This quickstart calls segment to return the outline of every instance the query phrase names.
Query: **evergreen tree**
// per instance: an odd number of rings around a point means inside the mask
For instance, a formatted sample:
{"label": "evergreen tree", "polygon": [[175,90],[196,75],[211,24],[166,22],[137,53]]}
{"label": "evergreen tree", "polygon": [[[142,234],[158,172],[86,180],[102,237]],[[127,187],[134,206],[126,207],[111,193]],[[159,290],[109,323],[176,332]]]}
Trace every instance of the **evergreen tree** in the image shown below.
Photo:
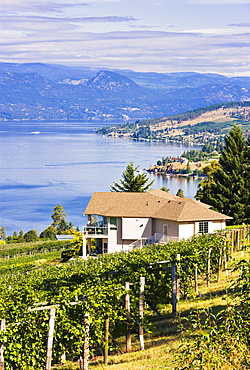
{"label": "evergreen tree", "polygon": [[184,193],[182,189],[180,188],[179,188],[176,194],[176,196],[180,196],[178,197],[184,198]]}
{"label": "evergreen tree", "polygon": [[245,159],[246,172],[245,185],[245,195],[246,201],[245,199],[246,208],[245,213],[246,211],[245,222],[246,224],[250,224],[250,137],[249,135],[247,142],[246,140]]}
{"label": "evergreen tree", "polygon": [[67,226],[66,218],[67,214],[66,214],[64,209],[62,205],[61,206],[60,204],[55,207],[54,206],[54,211],[51,217],[53,220],[52,224],[50,225],[54,226],[58,234],[66,230]]}
{"label": "evergreen tree", "polygon": [[21,243],[25,242],[23,230],[20,230],[18,236],[17,242],[20,243]]}
{"label": "evergreen tree", "polygon": [[6,239],[6,230],[4,226],[3,226],[1,227],[0,228],[0,240],[5,241]]}
{"label": "evergreen tree", "polygon": [[225,139],[225,144],[220,157],[218,165],[213,164],[206,169],[208,178],[199,184],[197,193],[195,197],[199,200],[212,206],[214,209],[227,215],[233,217],[232,224],[240,224],[246,221],[246,206],[247,196],[246,187],[250,185],[247,182],[248,169],[246,163],[246,150],[247,146],[243,136],[242,130],[235,125]]}
{"label": "evergreen tree", "polygon": [[148,183],[149,180],[147,175],[144,173],[138,173],[136,176],[136,171],[138,170],[139,166],[134,167],[134,162],[130,160],[129,164],[127,166],[122,175],[122,178],[119,185],[117,182],[112,183],[115,185],[110,186],[111,193],[112,192],[146,192],[150,187],[153,184],[154,180]]}
{"label": "evergreen tree", "polygon": [[167,192],[171,191],[169,190],[171,189],[167,188],[164,186],[165,187],[161,187],[160,190]]}

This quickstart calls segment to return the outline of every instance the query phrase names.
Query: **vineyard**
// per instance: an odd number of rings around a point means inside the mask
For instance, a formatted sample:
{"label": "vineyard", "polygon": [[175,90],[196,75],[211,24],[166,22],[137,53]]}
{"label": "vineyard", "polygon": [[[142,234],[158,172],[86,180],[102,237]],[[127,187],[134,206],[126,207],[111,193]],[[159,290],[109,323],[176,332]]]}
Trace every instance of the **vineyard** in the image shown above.
{"label": "vineyard", "polygon": [[[152,324],[148,318],[148,313],[160,316],[162,306],[172,305],[173,318],[178,310],[178,300],[188,299],[198,294],[200,281],[205,281],[208,287],[213,279],[219,280],[222,270],[226,270],[233,248],[240,248],[239,238],[235,241],[226,239],[224,235],[202,235],[189,241],[173,242],[163,245],[154,245],[126,253],[117,253],[110,255],[102,255],[84,260],[76,258],[65,263],[61,262],[59,249],[67,247],[67,243],[42,246],[22,246],[18,253],[10,248],[1,250],[0,271],[0,311],[1,325],[0,338],[1,342],[0,369],[11,370],[29,370],[50,369],[50,365],[61,363],[62,358],[69,360],[80,360],[80,369],[88,369],[88,359],[96,355],[104,355],[104,362],[108,363],[108,354],[116,351],[119,338],[126,337],[127,351],[131,350],[131,334],[139,333],[140,345],[143,350],[143,335],[152,330]],[[242,292],[247,280],[247,263],[240,269],[243,278],[236,288]],[[244,313],[249,312],[245,295]],[[188,347],[184,347],[183,352],[187,358]],[[34,254],[40,250],[45,254]],[[243,318],[242,326],[247,325]],[[185,369],[193,369],[196,367],[185,367]],[[244,247],[249,241],[244,240]]]}

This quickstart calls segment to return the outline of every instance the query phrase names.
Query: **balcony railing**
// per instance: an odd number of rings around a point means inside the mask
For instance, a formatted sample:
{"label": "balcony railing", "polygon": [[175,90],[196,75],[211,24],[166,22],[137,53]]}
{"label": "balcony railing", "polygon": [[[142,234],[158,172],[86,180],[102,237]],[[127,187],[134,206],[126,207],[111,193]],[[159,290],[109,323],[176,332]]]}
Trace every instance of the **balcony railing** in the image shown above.
{"label": "balcony railing", "polygon": [[86,235],[108,235],[108,225],[98,226],[94,226],[88,225],[83,227],[83,234]]}
{"label": "balcony railing", "polygon": [[156,233],[152,236],[150,236],[146,238],[142,238],[135,241],[128,246],[128,249],[143,248],[144,246],[156,243],[163,244],[173,241],[179,241],[179,238],[177,237],[169,236],[157,233]]}

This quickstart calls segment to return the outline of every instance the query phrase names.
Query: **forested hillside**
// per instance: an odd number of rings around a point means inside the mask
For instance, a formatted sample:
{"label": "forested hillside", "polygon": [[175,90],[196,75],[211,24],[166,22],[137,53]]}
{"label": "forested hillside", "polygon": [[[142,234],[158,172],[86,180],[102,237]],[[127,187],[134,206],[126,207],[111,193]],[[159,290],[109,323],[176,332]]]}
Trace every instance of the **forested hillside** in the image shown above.
{"label": "forested hillside", "polygon": [[185,73],[142,73],[130,71],[97,70],[92,68],[74,68],[58,65],[50,65],[38,63],[22,64],[0,63],[0,121],[17,120],[77,120],[126,121],[140,119],[148,119],[178,114],[189,110],[207,106],[211,104],[250,100],[250,77],[229,78],[225,76],[214,74]]}

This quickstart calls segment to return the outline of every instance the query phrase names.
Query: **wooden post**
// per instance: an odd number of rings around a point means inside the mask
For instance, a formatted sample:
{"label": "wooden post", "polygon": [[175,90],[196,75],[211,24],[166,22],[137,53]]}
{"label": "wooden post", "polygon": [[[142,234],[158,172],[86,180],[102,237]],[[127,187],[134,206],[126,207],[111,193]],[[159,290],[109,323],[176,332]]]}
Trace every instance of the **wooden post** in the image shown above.
{"label": "wooden post", "polygon": [[104,364],[107,365],[108,363],[108,353],[109,343],[108,345],[109,339],[109,317],[107,314],[105,317],[105,339],[104,356]]}
{"label": "wooden post", "polygon": [[217,282],[221,281],[220,280],[222,269],[222,258],[223,248],[221,248],[219,252],[218,268],[217,275]]}
{"label": "wooden post", "polygon": [[209,248],[208,253],[207,269],[207,287],[210,287],[210,278],[211,270],[210,272],[211,268],[211,256],[212,248]]}
{"label": "wooden post", "polygon": [[56,309],[57,308],[54,307],[50,308],[50,314],[49,325],[49,329],[47,345],[47,349],[46,364],[45,370],[50,370],[51,368],[52,352],[53,342],[53,338],[55,319],[55,315]]}
{"label": "wooden post", "polygon": [[180,254],[177,254],[177,258],[176,273],[176,296],[177,302],[180,298]]}
{"label": "wooden post", "polygon": [[225,251],[224,256],[224,266],[226,277],[227,278],[228,278],[228,274],[227,261],[227,256]]}
{"label": "wooden post", "polygon": [[89,356],[89,315],[87,312],[84,316],[84,338],[83,355],[83,361],[82,365],[83,365],[81,370],[88,370]]}
{"label": "wooden post", "polygon": [[142,324],[144,313],[144,304],[145,286],[145,277],[140,277],[140,285],[139,304],[139,334],[140,346],[140,350],[144,350],[144,333]]}
{"label": "wooden post", "polygon": [[195,268],[194,273],[194,280],[195,280],[194,282],[195,292],[197,296],[199,292],[198,289],[198,269],[197,262],[194,267]]}
{"label": "wooden post", "polygon": [[[2,344],[0,347],[0,370],[4,370],[4,347]],[[0,322],[0,329],[1,331],[5,331],[6,327],[5,319],[1,319]]]}
{"label": "wooden post", "polygon": [[131,352],[131,332],[130,325],[131,321],[130,310],[130,301],[129,286],[129,282],[125,282],[126,295],[125,296],[125,302],[126,320],[126,327],[127,325],[126,332],[126,352]]}
{"label": "wooden post", "polygon": [[176,272],[176,265],[175,261],[172,261],[171,266],[171,271],[172,289],[172,315],[175,319],[176,316],[177,310],[177,289]]}

